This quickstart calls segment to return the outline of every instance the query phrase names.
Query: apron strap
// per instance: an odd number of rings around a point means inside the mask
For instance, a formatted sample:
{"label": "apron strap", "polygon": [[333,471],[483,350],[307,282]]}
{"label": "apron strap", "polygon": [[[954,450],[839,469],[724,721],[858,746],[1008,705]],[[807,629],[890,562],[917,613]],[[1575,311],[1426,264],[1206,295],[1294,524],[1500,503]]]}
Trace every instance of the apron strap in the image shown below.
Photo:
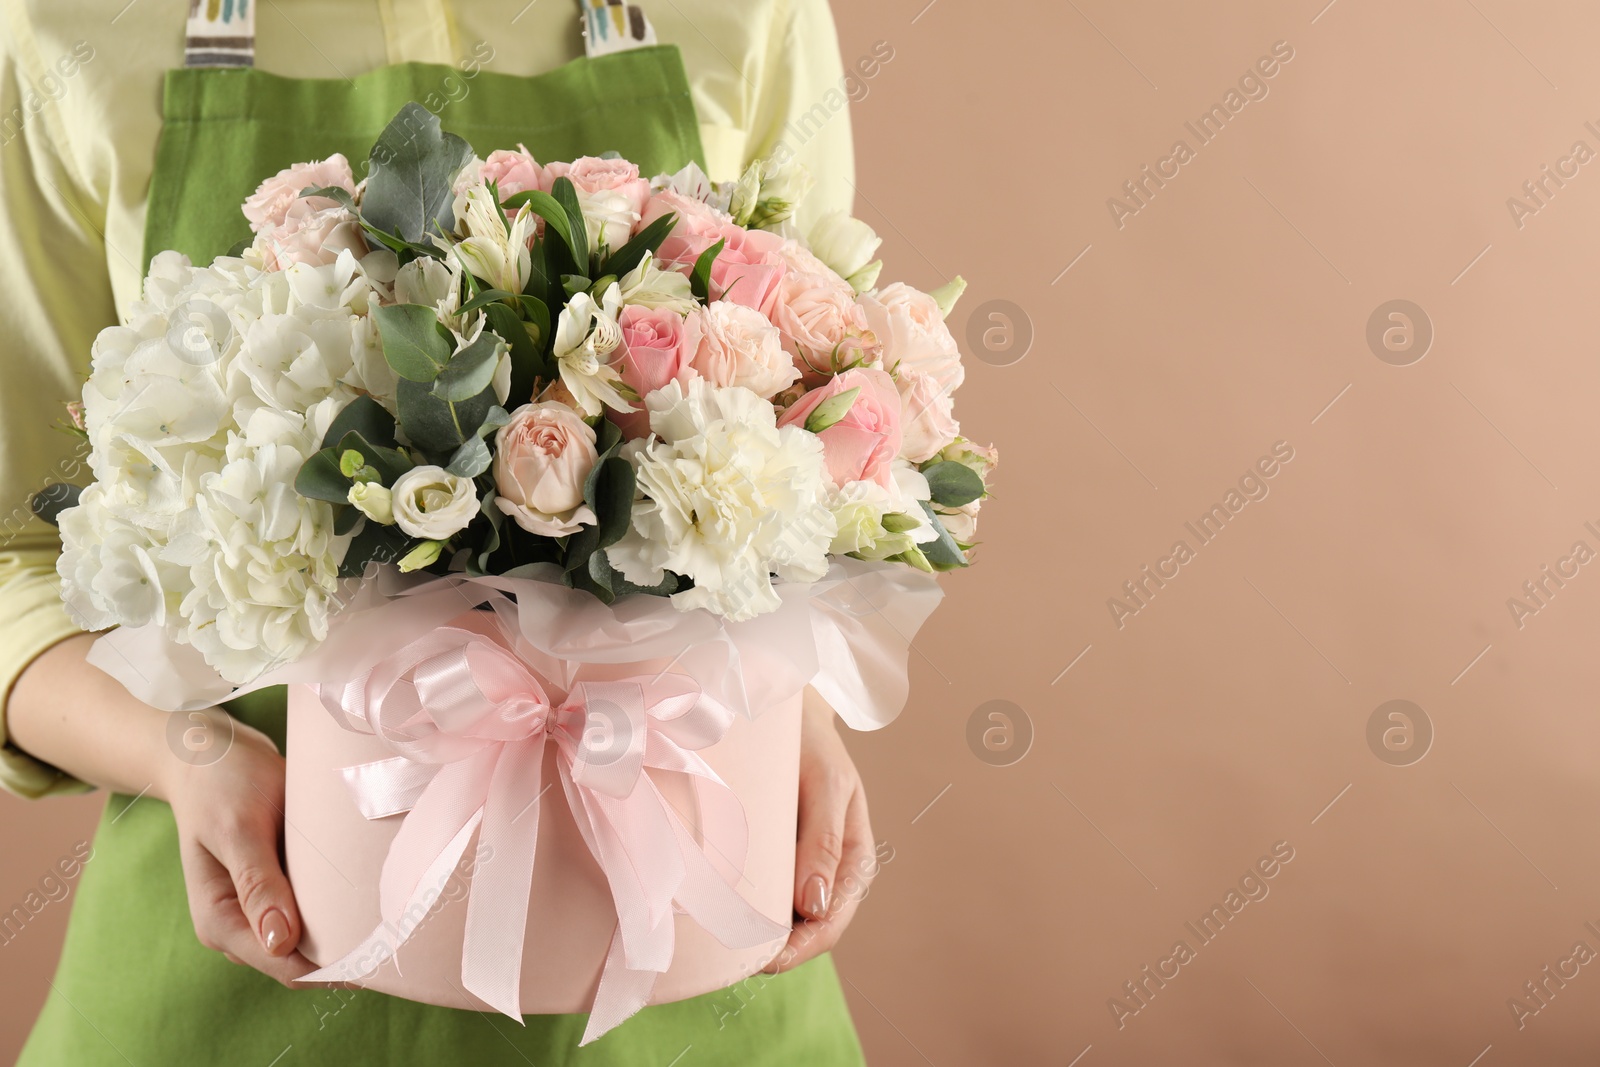
{"label": "apron strap", "polygon": [[255,0],[190,0],[186,27],[185,67],[253,67],[255,45],[254,28]]}
{"label": "apron strap", "polygon": [[584,16],[584,33],[586,52],[590,58],[627,50],[651,46],[657,43],[655,32],[640,6],[623,0],[578,0]]}

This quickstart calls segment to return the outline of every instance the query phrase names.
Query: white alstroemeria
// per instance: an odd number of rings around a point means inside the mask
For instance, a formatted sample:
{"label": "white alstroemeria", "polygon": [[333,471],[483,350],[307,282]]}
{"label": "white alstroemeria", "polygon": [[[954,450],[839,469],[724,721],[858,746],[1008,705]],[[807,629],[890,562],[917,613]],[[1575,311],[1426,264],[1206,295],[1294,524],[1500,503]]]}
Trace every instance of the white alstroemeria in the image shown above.
{"label": "white alstroemeria", "polygon": [[447,300],[455,297],[460,291],[460,270],[454,263],[431,256],[421,256],[399,268],[394,282],[395,302],[424,305],[439,308]]}
{"label": "white alstroemeria", "polygon": [[535,232],[537,217],[526,204],[507,225],[502,221],[501,210],[487,186],[476,186],[466,192],[466,207],[457,224],[468,234],[453,246],[454,255],[465,269],[494,288],[515,293],[521,293],[531,272],[530,242]]}
{"label": "white alstroemeria", "polygon": [[631,305],[654,309],[668,308],[684,315],[700,305],[692,293],[690,279],[680,271],[664,271],[656,267],[652,253],[646,252],[638,266],[621,277],[617,282],[622,305]]}
{"label": "white alstroemeria", "polygon": [[718,204],[718,188],[696,163],[691,162],[673,175],[658,175],[650,181],[651,192],[671,191],[687,198],[697,200],[726,211],[727,206],[726,199]]}
{"label": "white alstroemeria", "polygon": [[653,436],[623,449],[634,468],[641,495],[634,504],[628,532],[607,550],[609,561],[630,581],[644,586],[659,584],[667,570],[694,579],[694,588],[673,595],[674,605],[683,610],[702,608],[737,622],[777,609],[782,601],[770,583],[773,572],[783,581],[818,581],[827,570],[827,552],[837,527],[827,506],[822,442],[797,426],[777,427],[773,405],[745,388],[718,388],[701,378],[685,387],[675,380],[646,397]]}
{"label": "white alstroemeria", "polygon": [[871,227],[843,211],[835,211],[822,216],[813,226],[809,236],[809,243],[814,254],[848,282],[857,293],[867,292],[875,285],[883,262],[872,258],[883,241]]}
{"label": "white alstroemeria", "polygon": [[622,340],[622,331],[617,319],[622,305],[620,287],[613,282],[598,303],[585,291],[571,298],[558,317],[553,349],[558,364],[560,377],[580,411],[589,418],[598,415],[607,407],[623,412],[636,411],[632,404],[638,397],[623,381],[617,369],[609,362]]}

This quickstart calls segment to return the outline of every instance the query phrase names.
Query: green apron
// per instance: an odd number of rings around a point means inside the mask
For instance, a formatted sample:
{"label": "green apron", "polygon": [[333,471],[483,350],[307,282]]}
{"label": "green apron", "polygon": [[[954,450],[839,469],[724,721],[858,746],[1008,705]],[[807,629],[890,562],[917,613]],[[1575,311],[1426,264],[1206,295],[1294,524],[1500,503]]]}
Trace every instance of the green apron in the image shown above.
{"label": "green apron", "polygon": [[[520,1027],[497,1015],[418,1004],[371,991],[290,990],[199,945],[190,920],[172,811],[161,801],[112,795],[96,835],[93,861],[84,868],[54,986],[18,1063],[27,1067],[346,1064],[435,1065],[741,1065],[845,1066],[864,1062],[831,959],[825,956],[778,977],[758,975],[722,992],[647,1009],[582,1050],[583,1015],[527,1016]],[[165,85],[163,129],[150,191],[145,256],[173,247],[204,263],[248,234],[238,207],[260,180],[293,163],[342,153],[362,161],[386,123],[407,100],[425,101],[460,70],[429,64],[403,64],[346,80],[289,80],[251,69],[186,69],[169,72]],[[444,127],[465,137],[481,154],[522,142],[541,161],[617,150],[648,174],[675,170],[701,155],[698,128],[681,59],[675,46],[655,46],[579,60],[537,78],[478,72],[468,93],[439,110]],[[284,695],[281,689],[256,693],[228,705],[232,713],[284,744]]]}

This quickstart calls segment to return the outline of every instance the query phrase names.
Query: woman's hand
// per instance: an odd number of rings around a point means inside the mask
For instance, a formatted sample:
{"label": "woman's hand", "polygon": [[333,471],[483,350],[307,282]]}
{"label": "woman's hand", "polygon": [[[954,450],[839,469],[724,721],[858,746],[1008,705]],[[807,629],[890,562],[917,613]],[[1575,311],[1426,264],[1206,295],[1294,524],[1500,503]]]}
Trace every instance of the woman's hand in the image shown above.
{"label": "woman's hand", "polygon": [[193,715],[196,730],[211,730],[216,738],[231,736],[233,741],[219,761],[194,766],[174,757],[162,785],[177,822],[181,858],[192,920],[201,945],[223,953],[232,962],[247,965],[294,989],[293,980],[316,969],[296,948],[302,933],[298,910],[279,855],[284,822],[285,762],[268,737],[239,722],[224,722],[227,713],[217,709]]}
{"label": "woman's hand", "polygon": [[764,968],[768,974],[791,969],[832,948],[850,923],[878,868],[863,783],[835,726],[835,714],[827,704],[809,688],[805,691],[800,760],[798,825],[794,909],[798,917],[785,948]]}

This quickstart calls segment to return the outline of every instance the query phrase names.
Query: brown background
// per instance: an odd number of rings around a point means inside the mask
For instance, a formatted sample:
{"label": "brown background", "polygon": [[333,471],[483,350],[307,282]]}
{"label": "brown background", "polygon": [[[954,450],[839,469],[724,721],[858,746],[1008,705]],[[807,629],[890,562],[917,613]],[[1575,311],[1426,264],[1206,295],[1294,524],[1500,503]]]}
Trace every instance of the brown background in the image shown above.
{"label": "brown background", "polygon": [[[1054,4],[884,0],[837,10],[847,63],[884,41],[894,49],[855,108],[862,216],[885,235],[886,276],[930,288],[959,271],[973,283],[953,322],[959,334],[1009,300],[1014,340],[1031,331],[1031,346],[976,348],[958,409],[971,436],[996,440],[1005,455],[977,569],[948,580],[949,600],[917,642],[913,704],[893,729],[855,739],[879,835],[895,852],[837,959],[873,1064],[1482,1064],[1577,1065],[1600,1053],[1600,963],[1582,967],[1520,1031],[1506,1002],[1600,927],[1595,635],[1600,632],[1600,562],[1585,566],[1519,629],[1505,602],[1582,540],[1600,551],[1600,454],[1594,288],[1600,269],[1600,161],[1584,167],[1519,229],[1505,202],[1582,140],[1600,152],[1599,11],[1577,2],[1521,5],[1504,0]],[[90,829],[98,803],[2,800],[0,902],[9,906]],[[1105,602],[1157,560],[1279,440],[1295,451],[1254,501],[1119,630]],[[0,1058],[15,1050],[45,992],[67,906],[53,904],[0,958]],[[1365,340],[1369,315],[1395,298],[1416,302],[1435,330],[1426,357],[1405,367],[1379,361]],[[1419,704],[1435,735],[1424,759],[1397,767],[1368,747],[1367,720],[1392,698]],[[1281,840],[1295,856],[1211,945],[1186,930]],[[1281,39],[1295,54],[1210,145],[1185,130]],[[968,746],[968,717],[988,700],[1011,701],[1032,748],[1010,767],[987,764]],[[1105,202],[1182,136],[1197,155],[1119,230]],[[1198,954],[1120,1030],[1106,1002],[1183,938]]]}

